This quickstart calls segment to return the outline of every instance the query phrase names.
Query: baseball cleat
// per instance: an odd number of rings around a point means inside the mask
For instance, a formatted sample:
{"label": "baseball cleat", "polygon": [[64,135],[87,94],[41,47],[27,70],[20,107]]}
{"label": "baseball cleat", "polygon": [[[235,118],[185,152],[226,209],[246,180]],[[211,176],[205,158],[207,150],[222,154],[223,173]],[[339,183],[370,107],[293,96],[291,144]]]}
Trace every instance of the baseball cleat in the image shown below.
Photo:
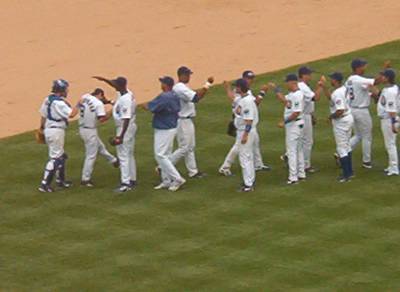
{"label": "baseball cleat", "polygon": [[219,173],[223,175],[229,177],[227,176],[231,176],[233,175],[230,169],[226,168],[220,168],[219,171]]}
{"label": "baseball cleat", "polygon": [[165,183],[163,182],[158,185],[154,187],[154,190],[168,189],[170,186],[170,184],[169,183]]}
{"label": "baseball cleat", "polygon": [[362,167],[368,169],[372,169],[372,163],[370,162],[363,162],[362,165]]}
{"label": "baseball cleat", "polygon": [[127,192],[131,190],[131,187],[129,185],[125,184],[121,184],[118,188],[114,189],[114,192],[117,193],[123,193]]}
{"label": "baseball cleat", "polygon": [[130,188],[132,189],[137,187],[137,182],[138,181],[130,180],[129,185]]}
{"label": "baseball cleat", "polygon": [[182,181],[178,181],[174,182],[171,186],[169,186],[168,190],[173,192],[178,191],[181,187],[183,185],[187,182],[186,181],[185,179],[180,180]]}
{"label": "baseball cleat", "polygon": [[189,178],[194,179],[200,179],[205,177],[206,175],[207,177],[207,174],[199,171],[197,173],[191,176],[189,176]]}
{"label": "baseball cleat", "polygon": [[57,186],[61,188],[68,188],[72,187],[72,182],[70,181],[56,181]]}
{"label": "baseball cleat", "polygon": [[290,180],[288,180],[287,183],[287,185],[293,185],[298,184],[298,181]]}
{"label": "baseball cleat", "polygon": [[343,183],[350,182],[351,180],[351,178],[349,177],[345,177],[341,176],[337,179],[339,183]]}
{"label": "baseball cleat", "polygon": [[250,192],[254,191],[254,187],[250,186],[243,185],[240,189],[239,191],[242,192]]}
{"label": "baseball cleat", "polygon": [[272,168],[268,165],[264,164],[266,165],[263,165],[259,167],[255,168],[255,171],[271,171]]}
{"label": "baseball cleat", "polygon": [[90,180],[86,180],[88,181],[81,181],[81,186],[90,187],[94,187],[94,185],[92,181]]}
{"label": "baseball cleat", "polygon": [[391,176],[399,176],[399,173],[389,172],[388,173],[387,171],[386,176],[390,177]]}
{"label": "baseball cleat", "polygon": [[389,168],[386,168],[383,170],[385,174],[389,173]]}
{"label": "baseball cleat", "polygon": [[301,181],[305,181],[306,179],[306,177],[298,177],[298,180]]}
{"label": "baseball cleat", "polygon": [[41,184],[38,189],[40,192],[45,193],[50,193],[54,192],[54,191],[51,186],[45,184]]}

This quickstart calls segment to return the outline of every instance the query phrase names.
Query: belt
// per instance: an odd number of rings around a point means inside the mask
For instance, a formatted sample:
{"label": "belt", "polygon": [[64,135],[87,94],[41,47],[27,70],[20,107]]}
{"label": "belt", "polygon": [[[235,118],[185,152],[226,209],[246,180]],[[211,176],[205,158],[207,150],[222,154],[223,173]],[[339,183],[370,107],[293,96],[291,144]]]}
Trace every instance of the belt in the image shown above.
{"label": "belt", "polygon": [[195,117],[189,116],[185,117],[179,117],[179,119],[192,119]]}
{"label": "belt", "polygon": [[94,127],[84,127],[80,126],[80,128],[87,129],[97,129]]}
{"label": "belt", "polygon": [[66,129],[63,127],[56,126],[52,126],[48,128],[57,129]]}
{"label": "belt", "polygon": [[356,109],[369,109],[369,106],[362,107],[352,106],[351,107],[351,108]]}

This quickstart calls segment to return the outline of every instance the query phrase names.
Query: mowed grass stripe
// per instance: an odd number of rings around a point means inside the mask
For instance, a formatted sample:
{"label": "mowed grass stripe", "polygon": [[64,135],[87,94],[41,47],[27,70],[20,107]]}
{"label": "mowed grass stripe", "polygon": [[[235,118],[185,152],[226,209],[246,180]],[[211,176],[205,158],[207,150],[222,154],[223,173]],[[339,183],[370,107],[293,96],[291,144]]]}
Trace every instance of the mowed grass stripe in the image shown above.
{"label": "mowed grass stripe", "polygon": [[[275,126],[282,116],[282,106],[270,93],[261,107],[261,122],[259,126],[264,160],[273,166],[273,172],[258,173],[256,192],[249,194],[235,192],[241,182],[240,168],[236,164],[233,169],[236,176],[229,178],[218,176],[217,170],[234,140],[226,135],[226,126],[231,116],[229,103],[221,86],[216,86],[198,106],[197,131],[197,157],[201,169],[209,174],[204,180],[190,180],[181,192],[152,191],[152,186],[158,181],[154,171],[153,140],[150,114],[138,110],[139,129],[136,144],[139,178],[139,188],[127,195],[117,196],[111,192],[118,182],[118,172],[99,157],[94,174],[95,189],[89,190],[76,186],[70,190],[48,195],[39,194],[36,190],[47,155],[47,148],[34,143],[32,132],[0,140],[1,163],[0,178],[0,290],[11,291],[302,291],[396,291],[400,289],[400,178],[384,178],[382,171],[387,162],[378,120],[372,107],[374,118],[374,170],[365,170],[360,167],[361,154],[359,148],[354,154],[356,177],[350,184],[337,184],[335,180],[339,172],[331,156],[335,149],[331,126],[326,121],[329,106],[325,98],[317,105],[317,122],[313,163],[321,171],[309,177],[308,181],[294,187],[286,187],[287,170],[279,159],[284,149],[284,132]],[[337,69],[349,74],[349,61],[354,57],[363,57],[369,60],[371,74],[377,73],[385,59],[391,59],[395,68],[400,68],[400,42],[396,41],[357,52],[309,63],[316,71],[327,73]],[[83,157],[83,146],[77,133],[76,122],[67,133],[68,175],[77,184],[79,180]],[[281,83],[286,73],[296,71],[297,66],[259,76],[255,88],[268,81]],[[100,126],[100,133],[104,140],[113,134],[113,124]],[[184,165],[179,166],[184,174]]]}

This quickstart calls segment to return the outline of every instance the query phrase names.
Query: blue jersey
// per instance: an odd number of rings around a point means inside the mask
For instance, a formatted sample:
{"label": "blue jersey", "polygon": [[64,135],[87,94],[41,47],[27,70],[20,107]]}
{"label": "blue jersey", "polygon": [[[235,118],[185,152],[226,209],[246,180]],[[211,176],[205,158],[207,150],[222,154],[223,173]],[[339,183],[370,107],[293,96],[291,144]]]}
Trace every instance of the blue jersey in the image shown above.
{"label": "blue jersey", "polygon": [[152,124],[154,129],[172,129],[177,127],[178,114],[181,110],[180,101],[177,95],[172,91],[164,92],[151,101],[148,105],[149,110],[153,113],[153,120]]}

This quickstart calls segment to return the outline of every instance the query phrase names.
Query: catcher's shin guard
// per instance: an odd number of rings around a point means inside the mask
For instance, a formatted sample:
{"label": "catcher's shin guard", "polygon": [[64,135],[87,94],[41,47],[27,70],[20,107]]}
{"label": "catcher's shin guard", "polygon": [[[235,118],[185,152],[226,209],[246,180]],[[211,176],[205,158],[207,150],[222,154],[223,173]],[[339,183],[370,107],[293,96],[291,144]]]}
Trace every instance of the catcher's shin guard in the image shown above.
{"label": "catcher's shin guard", "polygon": [[50,185],[53,179],[56,169],[57,164],[55,159],[50,159],[46,164],[44,173],[43,178],[41,183],[44,185]]}

